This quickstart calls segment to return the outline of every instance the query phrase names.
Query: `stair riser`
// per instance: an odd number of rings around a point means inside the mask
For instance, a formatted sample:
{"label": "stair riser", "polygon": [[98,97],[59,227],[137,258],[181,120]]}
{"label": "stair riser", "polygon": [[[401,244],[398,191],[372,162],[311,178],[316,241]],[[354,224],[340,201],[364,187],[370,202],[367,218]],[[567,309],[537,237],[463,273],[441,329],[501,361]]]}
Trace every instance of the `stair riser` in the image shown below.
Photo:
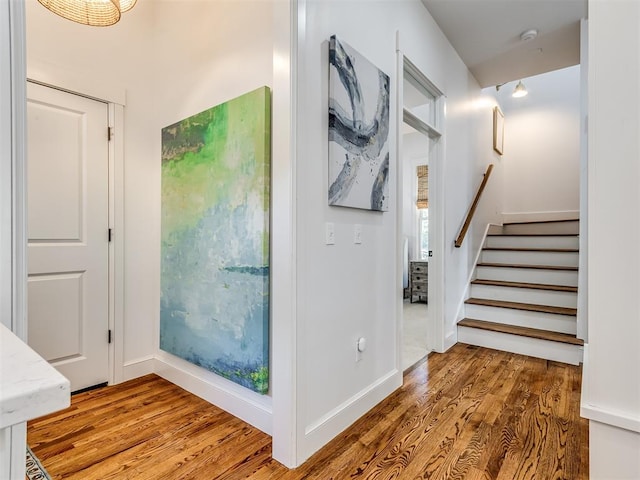
{"label": "stair riser", "polygon": [[502,228],[502,232],[508,234],[556,234],[577,235],[579,232],[579,223],[577,220],[570,222],[535,223],[529,224],[516,224],[506,225]]}
{"label": "stair riser", "polygon": [[577,331],[576,316],[561,315],[504,308],[469,304],[465,304],[465,317],[470,318],[509,325],[532,328],[575,335]]}
{"label": "stair riser", "polygon": [[498,300],[541,305],[564,307],[573,308],[577,308],[577,293],[533,289],[483,285],[471,285],[471,297],[476,298]]}
{"label": "stair riser", "polygon": [[463,327],[458,327],[458,342],[504,351],[570,364],[577,365],[582,362],[583,356],[583,347],[544,340],[536,339],[497,332],[492,332],[475,328]]}
{"label": "stair riser", "polygon": [[487,236],[486,247],[503,248],[554,248],[575,249],[579,249],[579,240],[577,236],[542,236],[538,237],[534,236]]}
{"label": "stair riser", "polygon": [[481,261],[487,263],[515,264],[526,265],[544,265],[563,266],[578,267],[578,253],[558,252],[515,251],[501,250],[483,250],[481,257]]}
{"label": "stair riser", "polygon": [[545,284],[571,286],[578,286],[578,271],[551,270],[499,267],[482,267],[480,266],[476,268],[476,278],[481,279]]}

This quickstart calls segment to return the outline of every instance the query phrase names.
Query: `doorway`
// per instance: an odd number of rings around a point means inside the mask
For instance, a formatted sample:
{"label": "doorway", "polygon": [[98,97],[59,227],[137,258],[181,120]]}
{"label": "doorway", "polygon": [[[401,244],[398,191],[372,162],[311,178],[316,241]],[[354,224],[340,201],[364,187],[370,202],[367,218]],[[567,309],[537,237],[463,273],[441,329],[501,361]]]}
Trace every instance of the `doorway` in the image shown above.
{"label": "doorway", "polygon": [[400,51],[398,59],[402,81],[398,101],[403,105],[399,154],[402,176],[399,190],[403,194],[400,209],[399,245],[403,248],[400,255],[402,267],[402,307],[400,313],[402,319],[401,352],[401,368],[405,370],[421,360],[432,350],[439,350],[443,342],[443,318],[444,286],[442,256],[444,240],[444,211],[441,193],[443,139],[442,128],[444,113],[444,94],[406,57]]}
{"label": "doorway", "polygon": [[88,98],[30,82],[27,86],[27,128],[28,150],[27,188],[28,204],[28,278],[27,285],[28,307],[28,344],[70,380],[72,392],[109,381],[109,345],[111,336],[109,326],[109,171],[108,104]]}

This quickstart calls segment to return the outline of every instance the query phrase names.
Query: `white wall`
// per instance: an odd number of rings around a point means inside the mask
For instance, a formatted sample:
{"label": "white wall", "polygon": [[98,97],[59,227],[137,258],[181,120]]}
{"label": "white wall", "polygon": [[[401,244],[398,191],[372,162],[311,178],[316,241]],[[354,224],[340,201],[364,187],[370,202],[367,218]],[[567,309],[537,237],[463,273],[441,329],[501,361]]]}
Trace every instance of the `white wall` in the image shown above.
{"label": "white wall", "polygon": [[[472,239],[460,249],[453,249],[453,242],[487,163],[494,158],[491,148],[491,137],[479,138],[479,123],[490,130],[491,110],[478,105],[479,87],[420,1],[385,2],[331,1],[307,1],[300,4],[304,6],[300,29],[302,38],[299,45],[298,92],[297,232],[298,338],[297,374],[298,394],[298,461],[302,461],[397,387],[401,381],[400,367],[397,363],[396,302],[400,295],[399,280],[396,276],[396,202],[403,201],[396,196],[395,120],[398,110],[395,100],[396,79],[396,31],[400,31],[401,49],[447,96],[445,164],[446,252],[434,252],[445,257],[446,279],[446,330],[454,340],[456,315],[469,273],[469,252],[475,246]],[[390,150],[393,169],[390,179],[390,211],[382,213],[327,206],[327,144],[328,38],[335,34],[392,77]],[[324,222],[334,222],[336,245],[324,245]],[[367,339],[368,346],[360,362],[356,362],[356,340],[362,336]],[[363,224],[362,245],[353,244],[353,224]]]}
{"label": "white wall", "polygon": [[579,212],[580,138],[580,65],[522,79],[530,94],[517,99],[511,96],[515,82],[504,85],[497,96],[505,116],[504,165],[504,204],[505,214],[509,215],[538,212]]}
{"label": "white wall", "polygon": [[590,476],[593,480],[640,479],[640,376],[636,373],[640,360],[640,309],[638,293],[640,289],[640,192],[638,185],[640,178],[640,145],[637,138],[640,127],[640,47],[637,27],[640,21],[640,3],[623,0],[592,0],[589,4],[589,63],[588,92],[589,110],[588,141],[589,157],[588,172],[589,180],[588,219],[589,250],[588,347],[585,352],[585,364],[583,380],[582,415],[590,419]]}
{"label": "white wall", "polygon": [[[273,6],[271,2],[255,1],[229,2],[169,1],[140,2],[112,28],[93,28],[75,24],[50,13],[34,0],[27,1],[28,64],[30,77],[100,98],[114,97],[125,103],[124,134],[125,142],[124,185],[120,185],[124,199],[124,332],[119,338],[124,342],[124,365],[115,365],[123,370],[124,379],[154,371],[268,432],[272,430],[271,397],[259,395],[159,350],[160,246],[160,129],[167,125],[264,85],[271,86],[273,79]],[[281,232],[272,233],[272,244],[278,244]],[[287,110],[273,112],[274,117],[289,116]],[[274,167],[273,175],[276,179],[281,173]]]}

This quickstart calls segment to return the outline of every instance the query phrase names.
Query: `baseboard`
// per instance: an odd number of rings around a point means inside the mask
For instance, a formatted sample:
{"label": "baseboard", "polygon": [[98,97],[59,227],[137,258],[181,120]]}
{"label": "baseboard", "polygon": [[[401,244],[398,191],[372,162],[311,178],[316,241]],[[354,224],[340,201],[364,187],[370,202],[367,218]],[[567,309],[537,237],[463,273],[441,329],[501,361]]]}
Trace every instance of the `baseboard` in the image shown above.
{"label": "baseboard", "polygon": [[301,451],[300,464],[364,415],[371,409],[402,385],[402,372],[395,369],[359,392],[337,407],[319,419],[308,425],[305,429],[304,445]]}
{"label": "baseboard", "polygon": [[454,326],[454,331],[445,337],[444,352],[441,353],[443,353],[447,351],[452,347],[458,342],[457,327],[458,326]]}
{"label": "baseboard", "polygon": [[268,434],[272,436],[272,400],[270,396],[258,394],[210,372],[165,352],[160,351],[155,357],[155,373],[195,395],[215,405]]}
{"label": "baseboard", "polygon": [[633,415],[626,412],[621,412],[592,404],[589,379],[590,368],[589,363],[589,344],[584,344],[584,357],[582,381],[581,401],[580,410],[581,417],[604,424],[638,433],[640,433],[640,415],[637,414]]}
{"label": "baseboard", "polygon": [[580,212],[577,210],[569,210],[567,211],[558,211],[536,212],[508,212],[502,214],[503,219],[503,223],[533,222],[542,221],[576,220],[580,218]]}
{"label": "baseboard", "polygon": [[154,373],[155,369],[155,360],[153,355],[148,356],[128,362],[125,363],[123,367],[123,381],[127,381],[153,373]]}

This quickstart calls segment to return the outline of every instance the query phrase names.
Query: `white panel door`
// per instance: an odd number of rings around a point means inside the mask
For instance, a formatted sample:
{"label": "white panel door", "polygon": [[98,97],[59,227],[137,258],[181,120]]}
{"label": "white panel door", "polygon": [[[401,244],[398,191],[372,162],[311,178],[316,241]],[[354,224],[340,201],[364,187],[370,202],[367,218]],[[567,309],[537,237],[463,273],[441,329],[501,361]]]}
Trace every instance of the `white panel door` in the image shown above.
{"label": "white panel door", "polygon": [[29,83],[27,95],[28,179],[28,344],[70,380],[72,391],[107,382],[108,374],[108,106],[104,103],[39,85]]}

